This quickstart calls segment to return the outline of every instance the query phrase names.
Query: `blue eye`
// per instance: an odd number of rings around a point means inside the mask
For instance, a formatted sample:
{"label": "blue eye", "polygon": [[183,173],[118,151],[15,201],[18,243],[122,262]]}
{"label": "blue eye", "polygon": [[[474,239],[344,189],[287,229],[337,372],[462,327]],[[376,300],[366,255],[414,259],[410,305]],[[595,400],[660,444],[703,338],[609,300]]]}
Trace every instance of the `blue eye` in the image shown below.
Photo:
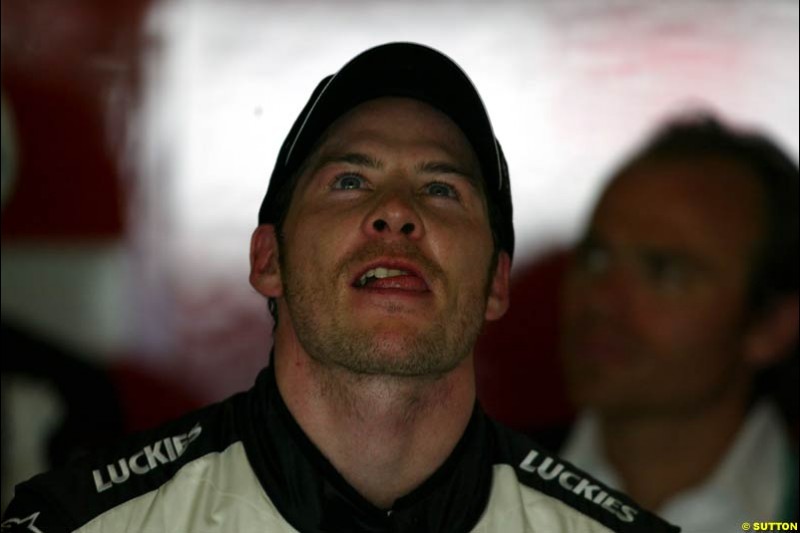
{"label": "blue eye", "polygon": [[644,258],[644,268],[647,278],[654,284],[663,288],[680,288],[686,285],[690,276],[690,269],[678,259],[653,254]]}
{"label": "blue eye", "polygon": [[332,186],[333,189],[342,190],[356,190],[364,188],[365,182],[364,178],[356,174],[347,173],[337,176]]}
{"label": "blue eye", "polygon": [[574,260],[574,267],[581,272],[588,275],[599,275],[604,273],[611,267],[612,257],[612,251],[604,244],[595,237],[591,235],[586,235],[578,244],[575,249]]}
{"label": "blue eye", "polygon": [[438,182],[434,182],[429,184],[425,187],[425,191],[431,196],[451,198],[458,198],[458,194],[455,188],[449,184]]}
{"label": "blue eye", "polygon": [[576,256],[578,266],[585,272],[593,274],[599,274],[608,270],[611,260],[611,255],[608,250],[600,246],[587,244],[579,247]]}

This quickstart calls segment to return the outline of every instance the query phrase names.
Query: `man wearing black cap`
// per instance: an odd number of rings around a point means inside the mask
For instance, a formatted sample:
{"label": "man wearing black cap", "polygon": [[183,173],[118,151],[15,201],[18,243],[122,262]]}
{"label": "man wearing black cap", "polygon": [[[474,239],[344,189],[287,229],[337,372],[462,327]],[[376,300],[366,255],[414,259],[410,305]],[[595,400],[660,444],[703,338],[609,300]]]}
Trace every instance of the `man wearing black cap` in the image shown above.
{"label": "man wearing black cap", "polygon": [[129,441],[123,447],[21,485],[2,526],[23,531],[93,531],[444,532],[657,532],[677,531],[622,496],[486,418],[475,402],[472,348],[484,321],[500,318],[508,307],[508,278],[514,244],[508,171],[484,108],[474,87],[458,66],[437,51],[418,45],[398,43],[370,49],[321,82],[290,132],[280,152],[251,243],[251,285],[268,299],[275,321],[273,364],[261,373],[253,389]]}

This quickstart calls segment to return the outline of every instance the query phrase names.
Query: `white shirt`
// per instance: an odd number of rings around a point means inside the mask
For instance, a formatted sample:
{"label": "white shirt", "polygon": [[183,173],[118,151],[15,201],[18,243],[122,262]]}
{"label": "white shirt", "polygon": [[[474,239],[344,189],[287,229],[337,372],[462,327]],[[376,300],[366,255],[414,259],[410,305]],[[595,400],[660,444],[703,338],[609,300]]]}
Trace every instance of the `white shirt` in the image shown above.
{"label": "white shirt", "polygon": [[[786,507],[792,490],[792,476],[798,475],[790,450],[788,434],[775,407],[765,400],[753,406],[733,444],[711,476],[702,484],[672,497],[656,512],[668,521],[683,528],[683,533],[728,533],[740,530],[743,522],[788,520]],[[624,491],[620,478],[605,458],[600,444],[598,419],[593,414],[587,414],[580,417],[562,451],[562,456],[606,484]]]}

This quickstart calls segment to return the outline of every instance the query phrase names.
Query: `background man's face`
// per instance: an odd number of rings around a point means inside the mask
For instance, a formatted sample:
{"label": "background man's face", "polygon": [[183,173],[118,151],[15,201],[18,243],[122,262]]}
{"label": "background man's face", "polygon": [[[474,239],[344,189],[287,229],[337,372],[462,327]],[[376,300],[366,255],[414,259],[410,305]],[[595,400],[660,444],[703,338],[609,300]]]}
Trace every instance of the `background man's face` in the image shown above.
{"label": "background man's face", "polygon": [[563,350],[570,391],[578,405],[593,407],[606,414],[667,413],[691,412],[727,394],[743,394],[749,384],[749,372],[742,356],[747,317],[747,291],[754,250],[761,233],[761,192],[755,179],[737,163],[719,158],[699,157],[676,159],[645,159],[622,171],[601,199],[568,277],[565,293]]}
{"label": "background man's face", "polygon": [[493,244],[477,159],[462,131],[444,114],[425,104],[411,99],[385,98],[364,103],[350,111],[331,126],[300,177],[282,230],[281,273],[285,298],[279,301],[281,322],[287,314],[303,349],[320,362],[339,365],[363,374],[427,375],[447,372],[468,356],[485,317]]}

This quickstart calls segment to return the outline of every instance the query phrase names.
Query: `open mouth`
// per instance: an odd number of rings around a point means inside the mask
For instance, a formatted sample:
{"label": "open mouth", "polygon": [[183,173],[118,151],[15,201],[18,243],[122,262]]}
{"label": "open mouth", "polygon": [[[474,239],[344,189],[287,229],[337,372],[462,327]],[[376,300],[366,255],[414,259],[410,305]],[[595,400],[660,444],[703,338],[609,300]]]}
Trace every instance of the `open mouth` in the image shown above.
{"label": "open mouth", "polygon": [[422,275],[413,269],[387,265],[370,266],[356,278],[352,285],[355,289],[390,290],[394,290],[420,292],[425,292],[429,291],[428,285]]}

